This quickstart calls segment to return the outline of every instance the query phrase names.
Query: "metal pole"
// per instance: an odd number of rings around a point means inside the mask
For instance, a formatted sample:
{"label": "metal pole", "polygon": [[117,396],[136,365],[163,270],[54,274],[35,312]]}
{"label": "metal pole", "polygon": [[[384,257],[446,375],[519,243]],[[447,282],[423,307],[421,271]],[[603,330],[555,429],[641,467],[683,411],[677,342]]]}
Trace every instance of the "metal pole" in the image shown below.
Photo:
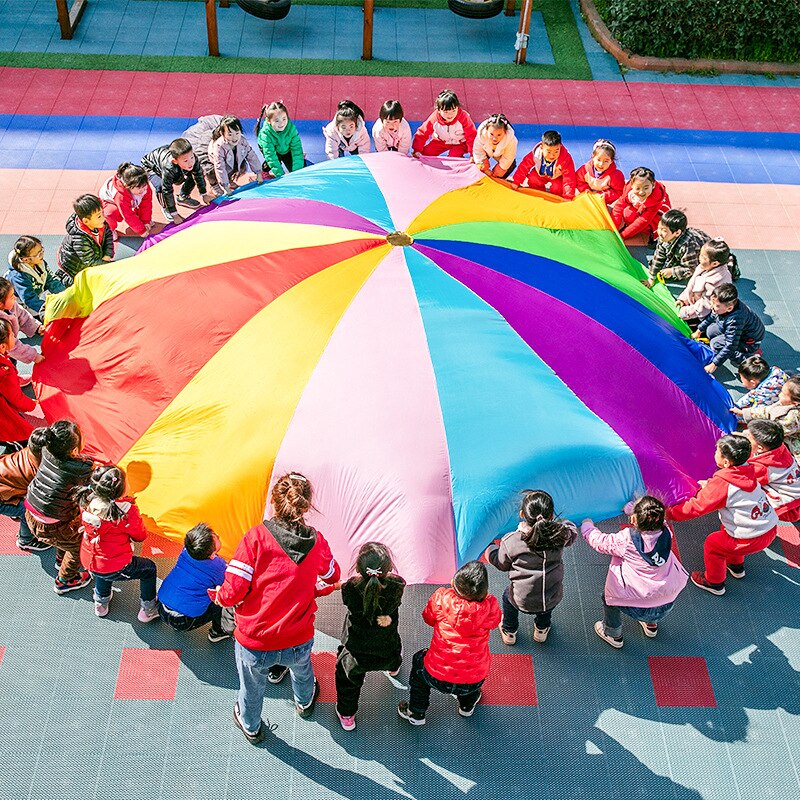
{"label": "metal pole", "polygon": [[522,0],[522,4],[520,18],[520,22],[517,35],[517,40],[515,46],[516,50],[515,63],[519,65],[525,64],[526,60],[529,37],[529,32],[531,20],[532,6],[532,0]]}

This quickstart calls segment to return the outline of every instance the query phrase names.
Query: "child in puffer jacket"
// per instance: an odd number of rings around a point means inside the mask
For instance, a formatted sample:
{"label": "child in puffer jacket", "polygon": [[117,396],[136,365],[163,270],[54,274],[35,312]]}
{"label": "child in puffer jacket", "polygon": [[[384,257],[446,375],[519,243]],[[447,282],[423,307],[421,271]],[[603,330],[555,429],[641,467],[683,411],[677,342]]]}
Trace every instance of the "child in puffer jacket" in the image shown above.
{"label": "child in puffer jacket", "polygon": [[505,535],[500,541],[489,546],[485,552],[486,560],[498,569],[509,573],[510,584],[503,593],[502,602],[503,615],[500,627],[502,642],[508,646],[516,644],[520,612],[534,615],[533,639],[543,644],[550,632],[552,611],[563,597],[563,548],[572,545],[577,537],[577,529],[573,523],[555,517],[553,499],[548,493],[540,490],[524,492],[519,514],[521,521],[516,530]]}
{"label": "child in puffer jacket", "polygon": [[672,551],[672,532],[665,525],[665,507],[655,497],[645,496],[625,508],[630,512],[630,526],[615,534],[606,534],[598,530],[591,519],[584,520],[581,527],[582,536],[595,551],[612,556],[603,594],[604,618],[594,624],[594,630],[599,637],[616,649],[623,647],[622,624],[622,613],[637,620],[647,638],[654,638],[658,631],[658,622],[671,611],[675,600],[687,583],[689,576]]}
{"label": "child in puffer jacket", "polygon": [[156,619],[159,615],[156,593],[156,567],[153,560],[133,555],[131,543],[144,541],[147,534],[133,497],[125,497],[126,474],[117,466],[99,466],[92,473],[89,485],[78,492],[78,501],[82,510],[81,518],[83,535],[81,542],[81,561],[95,580],[94,597],[95,614],[99,617],[107,616],[112,596],[113,581],[140,580],[141,606],[138,616],[139,621],[146,623]]}
{"label": "child in puffer jacket", "polygon": [[500,623],[501,613],[496,597],[488,594],[488,575],[485,565],[476,560],[464,565],[454,576],[450,587],[436,589],[422,613],[424,621],[434,629],[430,647],[419,651],[413,657],[410,679],[410,697],[408,702],[401,702],[397,709],[399,716],[416,726],[424,725],[432,688],[458,699],[458,713],[464,717],[471,717],[481,697],[481,688],[490,671],[491,657],[489,646],[490,631]]}
{"label": "child in puffer jacket", "polygon": [[354,155],[368,153],[371,149],[370,137],[365,124],[364,114],[360,107],[349,100],[343,100],[338,104],[337,111],[332,121],[321,129],[325,139],[325,152],[328,160]]}

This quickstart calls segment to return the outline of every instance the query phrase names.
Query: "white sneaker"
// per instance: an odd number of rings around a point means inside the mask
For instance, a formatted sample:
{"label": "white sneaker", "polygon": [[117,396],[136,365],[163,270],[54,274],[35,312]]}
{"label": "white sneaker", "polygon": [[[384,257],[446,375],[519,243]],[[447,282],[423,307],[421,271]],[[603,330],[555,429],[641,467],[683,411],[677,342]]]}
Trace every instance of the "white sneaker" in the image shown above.
{"label": "white sneaker", "polygon": [[94,613],[99,617],[105,617],[109,614],[109,610],[110,598],[109,601],[105,603],[100,602],[96,600],[94,602]]}
{"label": "white sneaker", "polygon": [[657,636],[658,630],[657,624],[649,625],[639,619],[639,623],[645,635],[649,638],[654,638]]}
{"label": "white sneaker", "polygon": [[623,639],[621,638],[617,639],[606,634],[604,624],[602,620],[599,621],[594,624],[594,630],[597,635],[611,646],[618,649],[623,647]]}
{"label": "white sneaker", "polygon": [[542,629],[539,628],[534,625],[533,634],[534,641],[540,643],[544,643],[547,639],[548,635],[550,631],[550,625],[546,628]]}

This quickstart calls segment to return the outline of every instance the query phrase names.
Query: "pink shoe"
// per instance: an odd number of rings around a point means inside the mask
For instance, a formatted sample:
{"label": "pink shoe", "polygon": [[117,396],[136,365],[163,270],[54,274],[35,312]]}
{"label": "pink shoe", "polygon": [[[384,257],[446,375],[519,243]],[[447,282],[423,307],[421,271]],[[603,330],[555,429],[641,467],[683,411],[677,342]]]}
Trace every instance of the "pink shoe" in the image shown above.
{"label": "pink shoe", "polygon": [[355,715],[351,716],[343,716],[337,710],[337,715],[339,719],[340,723],[342,727],[345,731],[350,731],[355,730],[356,724]]}
{"label": "pink shoe", "polygon": [[143,623],[148,623],[158,618],[159,616],[159,611],[158,602],[155,602],[148,607],[142,606],[137,616],[138,620]]}

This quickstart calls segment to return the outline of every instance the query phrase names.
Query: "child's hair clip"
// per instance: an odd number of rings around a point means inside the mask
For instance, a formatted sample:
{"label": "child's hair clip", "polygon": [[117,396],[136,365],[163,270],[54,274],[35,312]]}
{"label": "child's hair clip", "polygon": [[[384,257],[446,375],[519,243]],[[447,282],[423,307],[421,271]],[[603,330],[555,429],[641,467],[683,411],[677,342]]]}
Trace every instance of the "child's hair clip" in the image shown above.
{"label": "child's hair clip", "polygon": [[291,473],[287,476],[291,479],[299,480],[303,482],[308,482],[308,479],[304,476],[300,474],[296,473]]}

